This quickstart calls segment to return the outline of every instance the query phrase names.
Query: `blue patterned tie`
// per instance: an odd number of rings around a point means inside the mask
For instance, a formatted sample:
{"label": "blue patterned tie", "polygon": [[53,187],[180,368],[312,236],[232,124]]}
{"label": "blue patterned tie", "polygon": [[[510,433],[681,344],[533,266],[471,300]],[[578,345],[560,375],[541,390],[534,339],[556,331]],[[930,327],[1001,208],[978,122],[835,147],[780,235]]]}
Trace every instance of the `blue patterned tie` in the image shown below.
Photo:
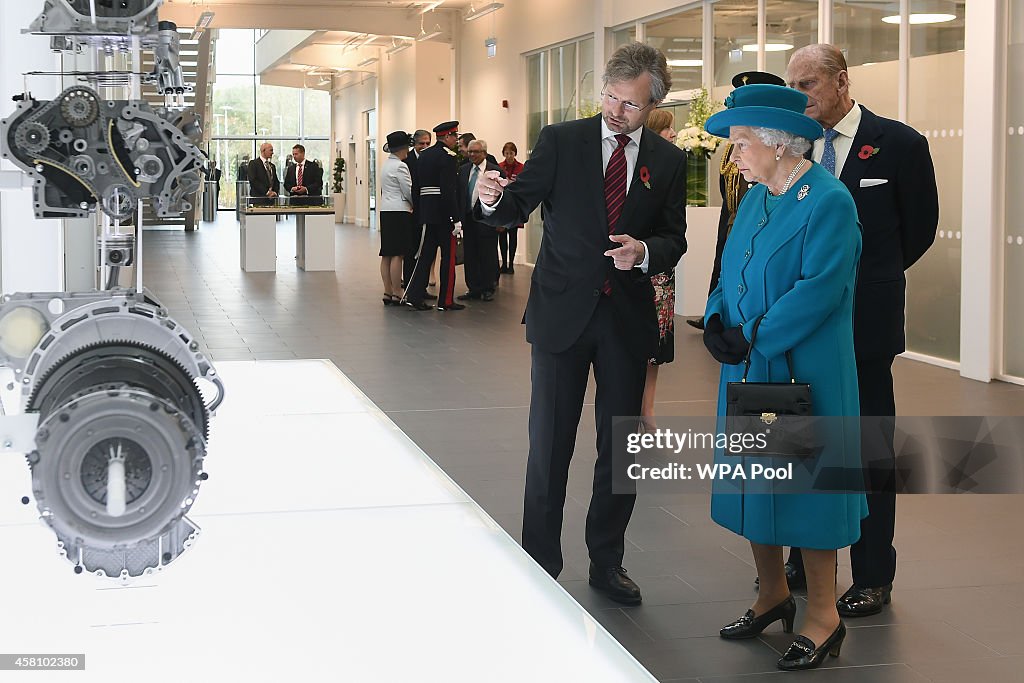
{"label": "blue patterned tie", "polygon": [[470,177],[468,185],[468,195],[467,202],[469,211],[472,211],[473,203],[473,195],[479,172],[479,167],[474,164]]}
{"label": "blue patterned tie", "polygon": [[821,160],[821,164],[828,172],[834,176],[836,175],[836,151],[833,142],[839,133],[833,129],[826,129],[824,132],[824,146]]}

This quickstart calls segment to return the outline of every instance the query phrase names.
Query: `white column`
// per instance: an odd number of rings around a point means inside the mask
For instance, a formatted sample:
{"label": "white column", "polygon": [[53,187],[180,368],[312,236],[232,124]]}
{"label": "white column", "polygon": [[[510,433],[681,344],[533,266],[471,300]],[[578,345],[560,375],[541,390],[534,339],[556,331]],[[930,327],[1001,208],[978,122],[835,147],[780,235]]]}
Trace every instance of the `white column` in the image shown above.
{"label": "white column", "polygon": [[962,230],[961,325],[960,374],[968,378],[989,382],[999,372],[1001,329],[1001,302],[1004,176],[1003,140],[1004,97],[1005,89],[1006,9],[1005,0],[996,0],[990,3],[967,3],[964,59],[965,81],[964,104],[964,130]]}

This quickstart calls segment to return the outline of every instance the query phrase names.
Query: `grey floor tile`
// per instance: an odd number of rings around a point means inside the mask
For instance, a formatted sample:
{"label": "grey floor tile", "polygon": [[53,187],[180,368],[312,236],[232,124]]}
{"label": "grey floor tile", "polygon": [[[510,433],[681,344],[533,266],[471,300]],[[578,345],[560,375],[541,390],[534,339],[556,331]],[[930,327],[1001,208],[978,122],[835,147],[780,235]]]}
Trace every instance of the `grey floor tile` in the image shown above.
{"label": "grey floor tile", "polygon": [[961,683],[965,681],[975,681],[987,683],[1020,683],[1024,678],[1024,657],[1000,657],[975,660],[966,660],[954,662],[917,662],[911,665],[914,670],[921,673],[934,683]]}
{"label": "grey floor tile", "polygon": [[851,667],[840,666],[796,673],[777,671],[759,674],[732,676],[703,676],[699,679],[700,683],[780,683],[798,675],[801,682],[820,683],[924,683],[931,680],[919,672],[904,664]]}

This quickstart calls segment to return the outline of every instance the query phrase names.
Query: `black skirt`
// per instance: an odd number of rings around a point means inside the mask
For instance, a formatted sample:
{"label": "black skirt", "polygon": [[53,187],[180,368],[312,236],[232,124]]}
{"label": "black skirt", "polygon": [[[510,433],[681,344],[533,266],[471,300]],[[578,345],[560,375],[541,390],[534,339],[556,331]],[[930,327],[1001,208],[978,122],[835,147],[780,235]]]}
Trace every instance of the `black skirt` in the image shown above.
{"label": "black skirt", "polygon": [[413,217],[411,213],[403,211],[381,211],[380,216],[380,230],[381,240],[380,257],[403,256],[407,254],[412,237]]}

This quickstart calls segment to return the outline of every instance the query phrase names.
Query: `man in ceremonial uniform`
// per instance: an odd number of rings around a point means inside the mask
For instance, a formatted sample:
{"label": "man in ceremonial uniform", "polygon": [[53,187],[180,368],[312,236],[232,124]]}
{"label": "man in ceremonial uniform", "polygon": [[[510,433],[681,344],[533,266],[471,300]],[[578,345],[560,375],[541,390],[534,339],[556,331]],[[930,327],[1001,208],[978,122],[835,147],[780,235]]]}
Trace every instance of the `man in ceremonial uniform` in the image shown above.
{"label": "man in ceremonial uniform", "polygon": [[439,276],[438,311],[460,310],[466,307],[456,302],[454,297],[455,277],[455,266],[454,255],[457,236],[461,233],[462,223],[456,219],[460,214],[457,199],[457,164],[454,152],[458,139],[458,121],[450,121],[435,126],[433,130],[437,137],[435,145],[424,150],[418,159],[418,176],[420,197],[419,208],[419,220],[427,226],[421,252],[403,302],[417,310],[428,310],[433,307],[425,303],[427,282],[436,249],[441,249],[441,264]]}

